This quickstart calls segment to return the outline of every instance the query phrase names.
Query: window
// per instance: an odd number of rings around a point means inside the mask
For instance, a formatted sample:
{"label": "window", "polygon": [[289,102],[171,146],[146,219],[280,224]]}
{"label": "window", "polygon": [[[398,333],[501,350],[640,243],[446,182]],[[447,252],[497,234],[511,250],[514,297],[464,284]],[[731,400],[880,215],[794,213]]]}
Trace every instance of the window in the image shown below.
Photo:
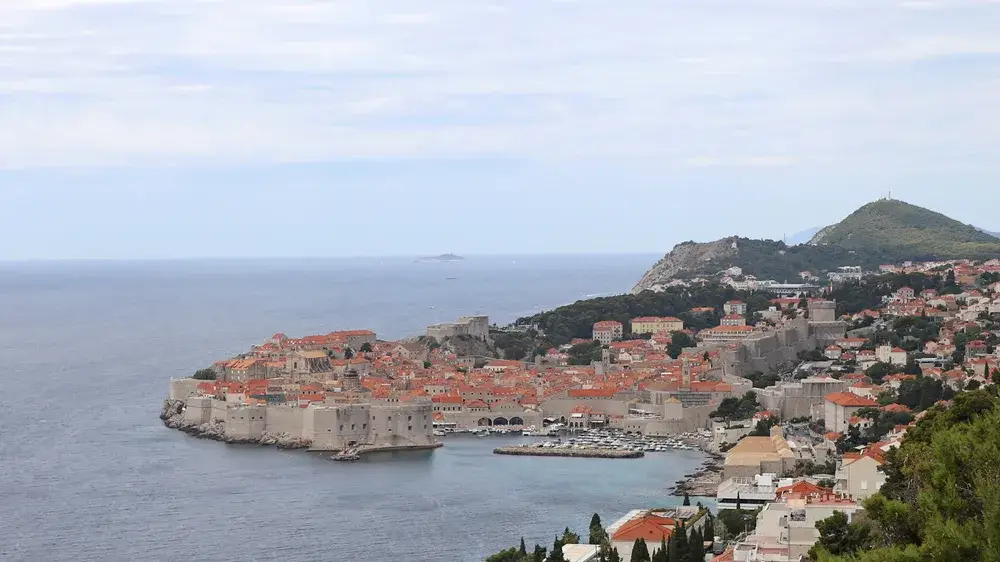
{"label": "window", "polygon": [[339,429],[341,430],[339,431],[343,431],[344,430],[344,426],[345,425],[341,424]]}
{"label": "window", "polygon": [[356,429],[356,428],[355,424],[351,424],[351,429],[352,431]]}
{"label": "window", "polygon": [[412,431],[412,426],[408,426],[408,431]]}
{"label": "window", "polygon": [[362,425],[363,430],[364,429],[367,429],[367,425],[366,423]]}
{"label": "window", "polygon": [[408,421],[412,421],[412,416],[408,416]]}

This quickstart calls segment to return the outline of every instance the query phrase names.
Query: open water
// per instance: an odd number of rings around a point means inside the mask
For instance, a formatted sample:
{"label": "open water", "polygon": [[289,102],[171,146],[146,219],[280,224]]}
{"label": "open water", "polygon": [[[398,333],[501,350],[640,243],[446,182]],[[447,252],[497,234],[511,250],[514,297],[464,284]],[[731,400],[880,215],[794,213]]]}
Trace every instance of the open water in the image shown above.
{"label": "open water", "polygon": [[482,257],[451,264],[415,264],[407,259],[187,262],[65,262],[0,264],[0,560],[297,560],[475,561],[524,539],[550,546],[555,533],[567,525],[584,532],[594,511],[609,522],[633,508],[676,504],[667,494],[672,483],[701,463],[697,452],[658,453],[636,461],[494,456],[491,448],[523,438],[451,438],[437,451],[386,455],[354,464],[329,462],[306,454],[198,440],[162,426],[158,416],[170,376],[182,376],[221,357],[241,352],[279,330],[293,336],[352,328],[372,328],[384,339],[415,335],[427,324],[482,311],[500,323],[590,295],[625,292],[657,256]]}

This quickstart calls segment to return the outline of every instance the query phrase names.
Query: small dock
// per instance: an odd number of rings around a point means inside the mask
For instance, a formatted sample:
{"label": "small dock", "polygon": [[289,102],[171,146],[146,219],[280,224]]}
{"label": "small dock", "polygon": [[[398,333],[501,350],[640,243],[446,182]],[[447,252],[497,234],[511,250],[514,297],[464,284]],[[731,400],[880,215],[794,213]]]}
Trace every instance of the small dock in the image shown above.
{"label": "small dock", "polygon": [[588,458],[621,459],[641,458],[645,456],[644,451],[604,449],[549,448],[526,446],[509,446],[494,449],[494,454],[507,455],[536,456],[563,457]]}

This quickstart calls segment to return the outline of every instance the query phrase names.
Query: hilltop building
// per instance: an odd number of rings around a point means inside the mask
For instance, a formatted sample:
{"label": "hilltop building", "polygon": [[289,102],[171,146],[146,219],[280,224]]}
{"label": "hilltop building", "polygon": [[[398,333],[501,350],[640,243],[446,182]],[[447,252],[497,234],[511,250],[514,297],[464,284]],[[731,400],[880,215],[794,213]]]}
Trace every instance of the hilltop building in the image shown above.
{"label": "hilltop building", "polygon": [[596,322],[593,326],[593,339],[605,345],[609,344],[613,341],[620,340],[623,336],[623,326],[621,322],[609,320]]}
{"label": "hilltop building", "polygon": [[489,317],[484,315],[478,316],[464,316],[458,319],[456,322],[436,324],[428,326],[426,330],[426,336],[430,338],[434,338],[438,341],[448,338],[465,335],[474,337],[478,339],[489,341]]}

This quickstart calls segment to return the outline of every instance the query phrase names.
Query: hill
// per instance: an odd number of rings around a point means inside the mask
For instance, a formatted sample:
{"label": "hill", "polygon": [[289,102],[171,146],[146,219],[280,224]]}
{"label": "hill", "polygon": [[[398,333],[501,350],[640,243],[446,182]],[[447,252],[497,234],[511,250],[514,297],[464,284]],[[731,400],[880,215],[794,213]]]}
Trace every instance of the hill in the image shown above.
{"label": "hill", "polygon": [[813,236],[809,243],[789,246],[782,242],[731,237],[707,243],[685,242],[676,246],[647,272],[631,291],[635,294],[673,280],[701,276],[715,276],[733,267],[739,267],[744,275],[753,275],[760,279],[796,282],[799,272],[807,271],[820,276],[841,266],[860,266],[868,270],[876,269],[881,263],[898,263],[909,260],[922,261],[957,259],[988,259],[1000,257],[1000,239],[975,227],[961,223],[939,213],[897,200],[880,200],[865,205],[837,224],[822,229]]}
{"label": "hill", "polygon": [[941,259],[987,259],[1000,256],[1000,239],[973,226],[967,225],[936,212],[898,200],[883,199],[863,206],[839,223],[823,229],[808,242],[813,245],[830,245],[852,250],[863,251],[870,256],[883,256],[882,261],[898,262],[907,260],[926,261]]}

